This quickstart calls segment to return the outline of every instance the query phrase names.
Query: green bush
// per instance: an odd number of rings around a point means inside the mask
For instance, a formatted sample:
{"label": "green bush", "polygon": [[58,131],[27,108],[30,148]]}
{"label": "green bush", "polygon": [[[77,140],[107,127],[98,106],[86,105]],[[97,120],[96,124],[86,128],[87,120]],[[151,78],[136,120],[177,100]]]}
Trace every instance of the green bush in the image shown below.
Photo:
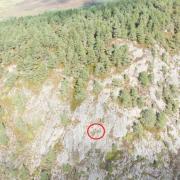
{"label": "green bush", "polygon": [[153,109],[149,108],[151,109],[148,109],[142,110],[140,120],[144,127],[147,128],[153,128],[155,126],[156,120],[156,115]]}
{"label": "green bush", "polygon": [[139,96],[138,90],[134,87],[130,88],[130,90],[126,89],[120,91],[119,94],[118,98],[120,105],[121,105],[127,108],[130,107],[132,107],[139,106],[137,107],[142,108],[144,104],[143,98]]}
{"label": "green bush", "polygon": [[176,101],[176,98],[178,91],[177,87],[173,85],[169,85],[165,87],[163,87],[163,97],[166,104],[166,107],[165,112],[169,114],[176,113],[178,109],[179,103],[177,99]]}
{"label": "green bush", "polygon": [[131,98],[132,104],[133,107],[137,105],[138,92],[136,88],[131,88],[130,91]]}
{"label": "green bush", "polygon": [[50,178],[49,171],[43,170],[40,175],[40,180],[50,180]]}
{"label": "green bush", "polygon": [[144,129],[141,123],[138,123],[133,126],[133,131],[138,138],[141,138],[144,134]]}
{"label": "green bush", "polygon": [[94,74],[99,77],[104,76],[105,76],[105,75],[107,71],[106,66],[104,63],[98,62],[95,66]]}
{"label": "green bush", "polygon": [[86,81],[81,78],[80,78],[75,81],[74,90],[72,102],[72,109],[74,109],[81,104],[81,102],[85,100],[86,96],[87,91],[86,93],[86,91],[87,81]]}
{"label": "green bush", "polygon": [[142,97],[138,97],[137,100],[137,104],[139,108],[142,108],[144,106],[144,102]]}
{"label": "green bush", "polygon": [[164,112],[159,112],[161,113],[157,113],[157,120],[156,125],[157,127],[162,129],[163,128],[165,127],[167,120],[166,116]]}
{"label": "green bush", "polygon": [[140,73],[138,78],[140,82],[143,86],[148,86],[150,82],[150,78],[147,72],[143,71],[145,72],[142,72]]}
{"label": "green bush", "polygon": [[169,114],[176,113],[178,109],[179,105],[179,103],[176,99],[175,101],[172,97],[167,98],[165,99],[166,105],[166,107],[165,112]]}
{"label": "green bush", "polygon": [[169,88],[172,96],[173,95],[175,98],[179,92],[178,87],[175,85],[171,84],[170,86],[169,84]]}
{"label": "green bush", "polygon": [[72,166],[71,165],[67,163],[68,164],[63,164],[62,167],[63,172],[67,174],[72,170]]}
{"label": "green bush", "polygon": [[129,56],[128,53],[128,46],[124,45],[125,46],[115,47],[113,51],[112,58],[113,63],[118,69],[129,64],[130,62]]}
{"label": "green bush", "polygon": [[138,94],[137,89],[133,88],[132,89],[131,87],[130,92],[131,97],[136,98],[137,98]]}
{"label": "green bush", "polygon": [[111,151],[107,152],[106,157],[105,155],[105,160],[108,161],[114,161],[119,159],[121,154],[121,151],[119,150],[114,146],[113,146]]}
{"label": "green bush", "polygon": [[130,94],[128,90],[121,90],[118,97],[120,104],[121,104],[125,107],[130,107],[131,105],[131,98]]}

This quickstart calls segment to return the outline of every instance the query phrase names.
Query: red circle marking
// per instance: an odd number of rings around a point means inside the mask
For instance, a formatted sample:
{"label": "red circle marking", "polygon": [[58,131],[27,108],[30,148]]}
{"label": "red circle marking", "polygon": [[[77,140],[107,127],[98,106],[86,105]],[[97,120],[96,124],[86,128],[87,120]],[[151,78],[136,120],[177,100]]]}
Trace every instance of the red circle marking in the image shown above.
{"label": "red circle marking", "polygon": [[[90,138],[94,140],[98,140],[103,138],[105,134],[106,131],[104,126],[102,124],[98,123],[92,123],[94,124],[90,124],[87,129],[87,134],[89,137]],[[99,137],[93,137],[92,134],[91,136],[89,131],[91,127],[93,127],[94,126],[99,126],[102,130],[103,132],[101,136]]]}

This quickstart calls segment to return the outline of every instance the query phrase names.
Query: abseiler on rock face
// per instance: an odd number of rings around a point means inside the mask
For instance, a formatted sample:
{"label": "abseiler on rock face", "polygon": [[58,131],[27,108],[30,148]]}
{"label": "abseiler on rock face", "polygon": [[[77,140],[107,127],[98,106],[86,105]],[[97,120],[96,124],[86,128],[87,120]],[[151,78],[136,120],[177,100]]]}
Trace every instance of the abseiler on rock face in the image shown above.
{"label": "abseiler on rock face", "polygon": [[[0,22],[0,116],[0,179],[55,179],[63,180],[126,179],[178,179],[179,173],[180,124],[179,111],[179,67],[180,57],[178,43],[178,28],[175,20],[180,16],[176,14],[176,1],[168,2],[159,2],[122,1],[110,4],[94,6],[90,8],[51,13],[33,17],[28,17]],[[171,25],[176,29],[172,32]],[[89,127],[99,124],[91,129]]]}

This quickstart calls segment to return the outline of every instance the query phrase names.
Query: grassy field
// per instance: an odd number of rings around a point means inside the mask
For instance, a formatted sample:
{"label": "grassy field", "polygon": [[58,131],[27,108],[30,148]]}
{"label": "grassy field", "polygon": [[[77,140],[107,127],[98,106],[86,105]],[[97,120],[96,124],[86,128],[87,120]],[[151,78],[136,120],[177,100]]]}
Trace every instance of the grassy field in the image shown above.
{"label": "grassy field", "polygon": [[8,0],[10,1],[5,0],[1,0],[0,3],[0,15],[4,15],[2,14],[8,10],[8,9],[13,7],[17,5],[16,4],[23,2],[23,0]]}
{"label": "grassy field", "polygon": [[8,0],[10,1],[4,0],[0,0],[0,19],[1,19],[14,16],[18,16],[33,15],[41,13],[48,10],[61,9],[77,8],[85,5],[92,4],[100,0]]}

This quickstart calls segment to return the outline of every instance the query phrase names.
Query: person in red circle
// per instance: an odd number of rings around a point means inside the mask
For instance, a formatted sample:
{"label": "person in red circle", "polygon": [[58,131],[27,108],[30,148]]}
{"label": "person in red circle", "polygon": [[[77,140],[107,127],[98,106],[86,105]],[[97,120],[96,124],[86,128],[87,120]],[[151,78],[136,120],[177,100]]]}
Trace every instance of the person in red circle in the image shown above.
{"label": "person in red circle", "polygon": [[104,136],[106,131],[104,125],[101,123],[93,123],[89,125],[87,129],[87,134],[90,139],[97,140],[102,139]]}

